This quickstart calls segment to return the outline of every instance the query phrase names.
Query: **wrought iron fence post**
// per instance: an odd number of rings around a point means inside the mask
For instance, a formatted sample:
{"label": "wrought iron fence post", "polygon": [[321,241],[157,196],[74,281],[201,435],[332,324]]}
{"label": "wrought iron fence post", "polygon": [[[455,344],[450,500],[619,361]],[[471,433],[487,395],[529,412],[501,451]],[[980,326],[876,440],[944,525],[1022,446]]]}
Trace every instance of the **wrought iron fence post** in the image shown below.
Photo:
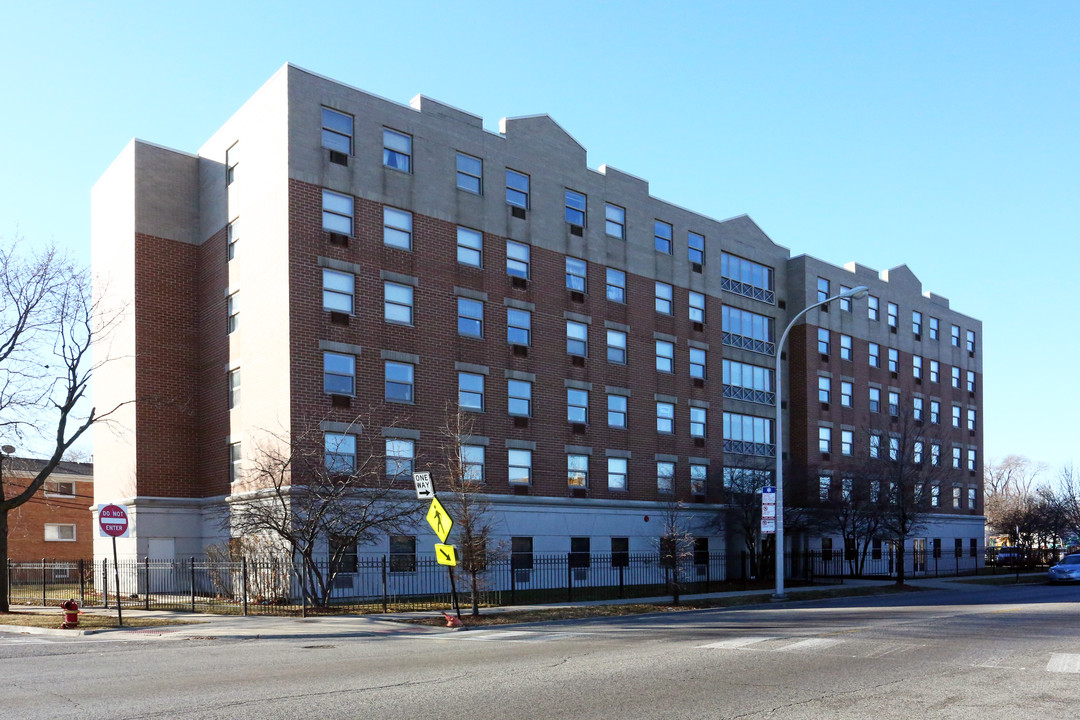
{"label": "wrought iron fence post", "polygon": [[103,590],[104,608],[108,610],[109,604],[107,563],[108,563],[107,557],[103,557],[102,562],[102,575],[103,583],[102,588]]}
{"label": "wrought iron fence post", "polygon": [[624,598],[624,567],[621,563],[618,568],[619,592],[619,597],[620,599]]}
{"label": "wrought iron fence post", "polygon": [[381,557],[381,574],[382,596],[382,605],[384,613],[388,612],[388,577],[387,573],[388,567],[387,557],[385,555]]}
{"label": "wrought iron fence post", "polygon": [[80,589],[79,598],[80,606],[85,606],[85,560],[81,557],[78,561],[78,566]]}
{"label": "wrought iron fence post", "polygon": [[573,602],[573,571],[570,559],[571,555],[569,552],[567,555],[567,602]]}
{"label": "wrought iron fence post", "polygon": [[144,609],[148,611],[150,608],[150,574],[149,557],[144,555]]}
{"label": "wrought iron fence post", "polygon": [[195,592],[196,594],[194,557],[189,557],[190,583],[190,591],[191,589],[190,602],[191,612],[196,613],[196,599]]}
{"label": "wrought iron fence post", "polygon": [[242,556],[241,561],[241,574],[242,586],[241,590],[242,594],[242,612],[245,617],[248,615],[248,574],[246,556]]}
{"label": "wrought iron fence post", "polygon": [[45,558],[41,558],[41,579],[42,601],[42,606],[46,606],[46,562]]}
{"label": "wrought iron fence post", "polygon": [[509,561],[510,598],[510,605],[516,605],[516,573],[513,564],[513,555]]}

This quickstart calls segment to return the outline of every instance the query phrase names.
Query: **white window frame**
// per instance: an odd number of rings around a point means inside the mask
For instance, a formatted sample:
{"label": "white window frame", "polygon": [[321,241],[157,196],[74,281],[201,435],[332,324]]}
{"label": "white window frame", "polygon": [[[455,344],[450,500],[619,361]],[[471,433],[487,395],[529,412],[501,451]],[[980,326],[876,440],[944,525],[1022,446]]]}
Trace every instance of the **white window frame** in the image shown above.
{"label": "white window frame", "polygon": [[505,176],[506,182],[506,203],[511,206],[518,207],[525,210],[529,210],[530,206],[531,181],[529,175],[518,171],[507,168]]}
{"label": "white window frame", "polygon": [[[76,523],[44,523],[44,540],[47,542],[77,542],[76,531]],[[70,537],[63,537],[66,530],[70,530]]]}
{"label": "white window frame", "polygon": [[411,439],[396,437],[385,437],[385,455],[386,477],[397,479],[411,479],[415,458],[415,442]]}
{"label": "white window frame", "polygon": [[566,281],[566,285],[567,289],[583,293],[587,293],[587,264],[585,260],[569,256],[565,257]]}
{"label": "white window frame", "polygon": [[674,373],[674,343],[662,340],[655,340],[655,363],[657,371],[663,373]]}
{"label": "white window frame", "polygon": [[607,457],[607,482],[609,491],[626,491],[628,486],[628,459],[621,457]]}
{"label": "white window frame", "polygon": [[655,308],[656,312],[667,315],[673,315],[673,286],[656,280],[654,294]]}
{"label": "white window frame", "polygon": [[[527,346],[531,345],[531,312],[527,310],[522,310],[517,308],[507,307],[507,339],[509,344],[514,345],[522,345]],[[520,337],[522,332],[525,337]],[[519,342],[523,339],[526,342]]]}
{"label": "white window frame", "polygon": [[510,240],[506,240],[506,270],[508,275],[528,280],[530,277],[531,264],[530,259],[530,246]]}
{"label": "white window frame", "polygon": [[458,407],[464,411],[483,412],[485,407],[485,378],[484,374],[458,371]]}
{"label": "white window frame", "polygon": [[[482,195],[483,185],[483,162],[480,158],[457,150],[456,159],[456,185],[458,189],[477,195]],[[463,159],[465,163],[463,168]]]}
{"label": "white window frame", "polygon": [[[627,429],[628,419],[628,396],[612,393],[607,395],[607,423],[608,427],[623,429]],[[613,419],[620,422],[612,422]]]}
{"label": "white window frame", "polygon": [[611,203],[605,203],[605,231],[608,236],[614,237],[622,240],[626,240],[626,225],[625,208]]}
{"label": "white window frame", "polygon": [[675,430],[675,404],[662,401],[656,401],[656,430],[658,434],[674,434]]}
{"label": "white window frame", "polygon": [[688,306],[689,318],[692,322],[705,323],[706,313],[706,304],[705,295],[701,293],[693,291],[689,291],[689,297]]}
{"label": "white window frame", "polygon": [[350,396],[355,396],[356,375],[355,355],[323,351],[323,391],[326,394]]}
{"label": "white window frame", "polygon": [[616,364],[626,364],[627,360],[627,333],[618,330],[606,329],[606,351],[607,361]]}
{"label": "white window frame", "polygon": [[[520,449],[512,448],[507,450],[508,462],[508,484],[516,486],[526,486],[531,484],[532,456],[532,451],[527,449]],[[524,482],[520,479],[524,475]],[[517,474],[514,470],[518,470]]]}
{"label": "white window frame", "polygon": [[[390,360],[385,360],[384,365],[384,400],[388,402],[411,404],[415,402],[415,364]],[[406,391],[403,393],[396,392],[391,397],[391,387]],[[391,370],[395,372],[392,380],[391,376]],[[398,376],[399,372],[404,373]]]}
{"label": "white window frame", "polygon": [[481,232],[468,228],[457,226],[457,263],[471,267],[483,268],[483,236]]}
{"label": "white window frame", "polygon": [[588,357],[588,324],[567,320],[566,325],[567,354],[571,356]]}
{"label": "white window frame", "polygon": [[414,290],[413,286],[388,281],[384,281],[384,321],[393,324],[410,326],[414,325]]}
{"label": "white window frame", "polygon": [[385,127],[383,127],[383,166],[406,173],[412,173],[412,145],[413,137],[406,133]]}
{"label": "white window frame", "polygon": [[567,469],[568,487],[578,489],[587,489],[589,485],[588,481],[589,469],[589,455],[585,454],[571,453],[567,453]]}
{"label": "white window frame", "polygon": [[575,423],[588,424],[589,420],[588,414],[589,402],[589,391],[583,389],[566,387],[567,405],[567,418],[568,422]]}
{"label": "white window frame", "polygon": [[388,206],[383,206],[383,242],[385,246],[411,251],[412,249],[413,217],[411,212]]}
{"label": "white window frame", "polygon": [[626,275],[624,271],[609,267],[606,267],[606,296],[609,301],[625,304],[626,300]]}
{"label": "white window frame", "polygon": [[511,416],[522,417],[531,417],[532,403],[532,382],[525,380],[507,379],[508,414]]}
{"label": "white window frame", "polygon": [[323,311],[340,312],[350,315],[354,313],[355,281],[355,274],[324,268],[322,272],[322,293]]}
{"label": "white window frame", "polygon": [[[480,339],[484,338],[484,305],[483,301],[457,296],[457,331],[459,336]],[[463,321],[465,329],[463,332]]]}

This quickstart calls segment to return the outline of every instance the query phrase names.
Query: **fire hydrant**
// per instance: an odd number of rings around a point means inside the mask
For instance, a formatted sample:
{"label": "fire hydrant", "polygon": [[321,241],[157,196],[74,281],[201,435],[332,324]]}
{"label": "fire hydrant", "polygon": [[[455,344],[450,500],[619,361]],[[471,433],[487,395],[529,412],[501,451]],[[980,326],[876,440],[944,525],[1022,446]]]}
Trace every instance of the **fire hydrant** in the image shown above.
{"label": "fire hydrant", "polygon": [[73,599],[69,599],[61,604],[61,609],[63,610],[65,619],[61,625],[61,629],[73,629],[78,627],[80,610],[77,602]]}

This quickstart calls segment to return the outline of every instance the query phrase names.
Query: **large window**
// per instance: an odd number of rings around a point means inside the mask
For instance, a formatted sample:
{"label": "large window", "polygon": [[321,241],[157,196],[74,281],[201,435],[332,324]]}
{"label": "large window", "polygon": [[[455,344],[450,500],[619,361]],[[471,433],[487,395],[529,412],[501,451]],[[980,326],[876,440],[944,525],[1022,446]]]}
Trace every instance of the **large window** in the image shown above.
{"label": "large window", "polygon": [[349,155],[352,153],[353,122],[353,116],[323,106],[322,111],[322,147]]}
{"label": "large window", "polygon": [[413,325],[413,287],[390,282],[384,282],[384,321],[392,323],[408,325]]}
{"label": "large window", "polygon": [[761,404],[771,405],[775,403],[775,395],[773,389],[773,380],[774,370],[731,360],[723,359],[722,365],[724,392],[724,398],[744,400]]}
{"label": "large window", "polygon": [[457,180],[457,188],[476,194],[482,194],[482,171],[483,167],[481,159],[458,151],[456,160]]}
{"label": "large window", "polygon": [[529,208],[530,179],[528,175],[510,169],[506,169],[506,204],[528,210]]}
{"label": "large window", "polygon": [[351,236],[353,227],[353,197],[323,189],[322,194],[322,225],[324,230],[344,235]]}
{"label": "large window", "polygon": [[693,291],[689,291],[689,318],[692,322],[705,323],[705,298],[704,294]]}
{"label": "large window", "polygon": [[706,357],[707,351],[704,349],[691,347],[689,350],[689,370],[691,378],[702,379],[706,379]]}
{"label": "large window", "polygon": [[626,221],[625,220],[625,209],[619,206],[608,203],[605,207],[606,234],[610,236],[625,240]]}
{"label": "large window", "polygon": [[773,284],[773,270],[769,267],[722,251],[721,256],[721,289],[772,304],[775,300]]}
{"label": "large window", "polygon": [[869,399],[869,408],[870,412],[880,412],[881,400],[881,390],[875,387],[871,387],[868,389]]}
{"label": "large window", "polygon": [[583,227],[586,225],[586,195],[569,189],[565,189],[565,218],[567,223],[574,226]]}
{"label": "large window", "polygon": [[691,490],[693,495],[701,496],[706,494],[707,484],[708,466],[700,464],[691,464],[690,468]]}
{"label": "large window", "polygon": [[530,246],[508,240],[506,245],[507,251],[507,274],[513,277],[528,279],[530,275]]}
{"label": "large window", "polygon": [[827,454],[831,452],[831,444],[832,432],[830,427],[819,427],[818,432],[819,452],[823,454]]}
{"label": "large window", "polygon": [[627,337],[626,333],[621,331],[608,329],[606,332],[607,342],[607,360],[612,363],[625,364],[627,360]]}
{"label": "large window", "polygon": [[586,261],[568,256],[565,260],[566,272],[566,287],[571,290],[578,291],[584,293],[587,289],[587,266]]}
{"label": "large window", "polygon": [[588,340],[587,333],[588,327],[586,324],[573,321],[567,321],[566,325],[567,345],[567,353],[572,356],[578,356],[585,357],[588,353]]}
{"label": "large window", "polygon": [[383,153],[383,165],[392,168],[406,172],[411,172],[412,148],[412,136],[386,128],[384,128],[383,133],[384,148]]}
{"label": "large window", "polygon": [[724,451],[739,454],[771,457],[775,456],[775,446],[772,438],[773,420],[766,418],[725,412],[723,417]]}
{"label": "large window", "polygon": [[626,277],[623,271],[612,268],[606,268],[606,295],[607,299],[615,302],[626,303]]}
{"label": "large window", "polygon": [[480,232],[459,226],[457,229],[457,261],[461,264],[473,267],[482,267],[482,235]]}
{"label": "large window", "polygon": [[662,402],[656,402],[656,424],[658,433],[666,434],[670,434],[674,433],[675,407],[674,403]]}
{"label": "large window", "polygon": [[385,361],[385,400],[393,402],[413,403],[414,378],[414,366],[410,363]]}
{"label": "large window", "polygon": [[485,447],[481,445],[460,445],[460,456],[462,479],[467,482],[484,483]]}
{"label": "large window", "polygon": [[670,342],[661,340],[655,340],[656,356],[656,368],[658,372],[670,373],[674,373],[674,344]]}
{"label": "large window", "polygon": [[872,343],[868,343],[868,361],[870,367],[880,367],[880,348],[878,344],[870,342]]}
{"label": "large window", "polygon": [[412,230],[413,218],[412,213],[390,207],[383,207],[383,240],[385,245],[408,250],[412,250]]}
{"label": "large window", "polygon": [[323,280],[323,310],[352,314],[353,308],[355,277],[352,273],[346,273],[328,269],[324,269],[322,274]]}
{"label": "large window", "polygon": [[530,344],[531,332],[531,313],[526,310],[521,310],[513,308],[507,308],[507,336],[509,344],[527,346]]}
{"label": "large window", "polygon": [[626,429],[627,425],[627,410],[628,400],[626,396],[620,395],[610,394],[607,396],[608,402],[608,423],[609,427]]}
{"label": "large window", "polygon": [[853,383],[849,381],[841,381],[841,405],[844,407],[853,407]]}
{"label": "large window", "polygon": [[706,408],[690,407],[690,433],[691,437],[700,438],[705,438],[707,434],[707,412]]}
{"label": "large window", "polygon": [[654,246],[657,251],[667,254],[672,254],[672,246],[673,232],[672,225],[668,223],[658,220],[654,220]]}
{"label": "large window", "polygon": [[842,360],[851,361],[853,356],[852,343],[852,337],[848,335],[842,334],[840,336],[840,356]]}
{"label": "large window", "polygon": [[466,410],[483,411],[484,407],[484,375],[476,373],[458,372],[458,385],[459,407]]}
{"label": "large window", "polygon": [[588,423],[588,410],[589,394],[587,390],[572,388],[567,388],[567,418],[569,422],[585,424]]}
{"label": "large window", "polygon": [[661,493],[670,493],[674,492],[675,462],[658,461],[656,465],[657,467],[657,490]]}
{"label": "large window", "polygon": [[583,489],[588,488],[588,476],[589,456],[582,454],[567,454],[568,486],[572,488],[578,488]]}
{"label": "large window", "polygon": [[483,338],[483,312],[484,306],[482,301],[461,297],[457,297],[458,306],[457,317],[458,335],[475,338]]}
{"label": "large window", "polygon": [[818,398],[820,403],[831,403],[831,378],[826,376],[818,376]]}
{"label": "large window", "polygon": [[389,571],[394,573],[416,572],[416,537],[405,535],[390,535],[389,540]]}
{"label": "large window", "polygon": [[385,443],[386,476],[393,478],[411,478],[413,471],[413,465],[415,449],[414,441],[410,439],[394,438],[387,437]]}
{"label": "large window", "polygon": [[627,488],[628,462],[627,458],[616,457],[607,457],[608,475],[608,489],[612,490],[625,491]]}
{"label": "large window", "polygon": [[355,356],[351,355],[328,352],[324,352],[324,393],[350,396],[354,394],[355,376]]}
{"label": "large window", "polygon": [[533,567],[533,537],[511,537],[511,568],[515,570],[531,570]]}
{"label": "large window", "polygon": [[775,355],[775,348],[773,334],[773,318],[725,305],[722,309],[723,344],[746,349],[768,355]]}
{"label": "large window", "polygon": [[673,314],[673,287],[669,284],[657,281],[655,284],[655,310],[660,313],[669,315]]}
{"label": "large window", "polygon": [[531,483],[531,473],[532,451],[525,449],[508,449],[508,482],[512,485],[527,485]]}
{"label": "large window", "polygon": [[336,474],[350,474],[356,471],[357,459],[356,436],[349,434],[342,434],[326,433],[324,437],[325,459],[325,466],[328,472]]}
{"label": "large window", "polygon": [[531,416],[531,398],[532,383],[529,381],[511,379],[507,381],[508,401],[508,415],[515,416],[527,417]]}
{"label": "large window", "polygon": [[830,348],[831,344],[830,339],[830,331],[826,328],[817,328],[817,348],[820,355],[824,355],[826,356],[830,354]]}

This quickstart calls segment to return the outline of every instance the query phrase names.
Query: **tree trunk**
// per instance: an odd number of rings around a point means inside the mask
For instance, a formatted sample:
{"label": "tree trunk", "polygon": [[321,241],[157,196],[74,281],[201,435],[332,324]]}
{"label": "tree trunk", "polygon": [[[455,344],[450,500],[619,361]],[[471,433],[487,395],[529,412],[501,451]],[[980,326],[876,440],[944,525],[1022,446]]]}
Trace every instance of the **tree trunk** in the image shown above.
{"label": "tree trunk", "polygon": [[9,603],[8,570],[9,561],[8,554],[8,511],[4,509],[0,511],[0,612],[6,613],[10,611]]}
{"label": "tree trunk", "polygon": [[470,572],[471,590],[471,595],[472,615],[475,617],[480,615],[478,599],[479,601],[479,589],[478,574],[475,570]]}
{"label": "tree trunk", "polygon": [[895,550],[897,559],[897,565],[896,586],[903,586],[905,581],[905,567],[904,546],[904,542],[900,541],[898,544],[898,548]]}

